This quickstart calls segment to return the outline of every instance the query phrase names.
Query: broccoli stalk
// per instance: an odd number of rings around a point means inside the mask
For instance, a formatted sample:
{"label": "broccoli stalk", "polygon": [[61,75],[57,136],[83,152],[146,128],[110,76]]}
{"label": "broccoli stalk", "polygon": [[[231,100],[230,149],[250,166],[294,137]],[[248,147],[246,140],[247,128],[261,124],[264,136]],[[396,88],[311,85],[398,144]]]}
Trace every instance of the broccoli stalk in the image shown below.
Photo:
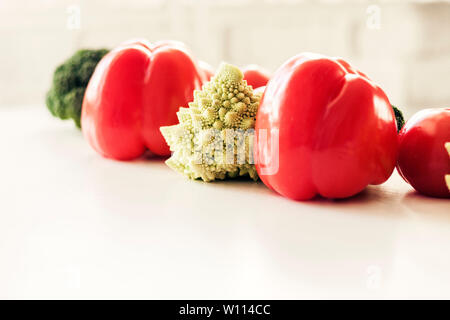
{"label": "broccoli stalk", "polygon": [[395,106],[393,105],[391,105],[392,109],[393,109],[397,125],[397,131],[399,132],[404,125],[405,123],[404,117],[402,111]]}
{"label": "broccoli stalk", "polygon": [[261,94],[254,94],[253,90],[243,78],[242,72],[236,67],[226,63],[222,63],[214,77],[202,87],[202,91],[194,90],[194,101],[189,104],[189,108],[180,108],[177,114],[180,124],[159,128],[173,153],[166,162],[168,166],[192,179],[201,179],[208,182],[218,179],[233,178],[237,176],[248,176],[255,180],[258,179],[252,156],[255,119]]}
{"label": "broccoli stalk", "polygon": [[95,50],[87,49],[77,50],[77,52],[62,64],[58,66],[54,72],[52,86],[48,92],[46,98],[46,105],[52,115],[61,119],[73,119],[77,127],[80,128],[81,109],[85,90],[97,64],[108,51],[107,49],[101,49]]}

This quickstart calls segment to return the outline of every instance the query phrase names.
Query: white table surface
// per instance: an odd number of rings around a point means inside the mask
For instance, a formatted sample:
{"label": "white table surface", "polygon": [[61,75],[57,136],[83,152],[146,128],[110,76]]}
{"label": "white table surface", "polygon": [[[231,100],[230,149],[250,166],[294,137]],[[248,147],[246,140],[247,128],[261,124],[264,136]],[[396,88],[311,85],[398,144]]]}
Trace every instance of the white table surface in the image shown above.
{"label": "white table surface", "polygon": [[362,194],[344,201],[326,201],[293,202],[272,192],[261,183],[242,181],[207,183],[189,181],[166,166],[162,160],[149,158],[131,162],[119,162],[105,159],[94,152],[71,122],[63,122],[50,116],[44,106],[0,108],[1,177],[0,194],[0,298],[101,298],[216,299],[377,298],[450,298],[450,201],[419,196],[395,173],[384,185],[368,187]]}

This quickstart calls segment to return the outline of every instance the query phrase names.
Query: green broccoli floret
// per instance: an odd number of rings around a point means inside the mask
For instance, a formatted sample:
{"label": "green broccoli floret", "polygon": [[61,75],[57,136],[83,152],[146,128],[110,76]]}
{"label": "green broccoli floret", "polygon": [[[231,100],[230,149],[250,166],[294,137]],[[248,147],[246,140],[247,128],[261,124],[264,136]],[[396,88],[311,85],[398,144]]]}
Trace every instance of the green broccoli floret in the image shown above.
{"label": "green broccoli floret", "polygon": [[166,162],[168,166],[192,179],[201,179],[208,182],[218,179],[233,178],[239,176],[249,176],[255,180],[259,179],[252,158],[255,118],[261,94],[254,94],[252,89],[243,78],[242,72],[236,67],[223,62],[214,77],[202,87],[202,91],[194,90],[194,101],[189,104],[189,108],[180,108],[177,114],[179,121],[179,125],[161,127],[161,131],[173,153],[171,157]]}
{"label": "green broccoli floret", "polygon": [[46,105],[52,115],[61,119],[73,119],[77,127],[80,128],[81,109],[85,90],[97,64],[108,51],[107,49],[100,49],[96,50],[88,49],[83,49],[77,51],[74,55],[56,68],[53,77],[52,86],[48,92],[46,98]]}
{"label": "green broccoli floret", "polygon": [[400,109],[393,105],[391,105],[392,108],[394,112],[396,120],[397,126],[397,131],[399,132],[403,126],[404,126],[405,122],[403,114]]}

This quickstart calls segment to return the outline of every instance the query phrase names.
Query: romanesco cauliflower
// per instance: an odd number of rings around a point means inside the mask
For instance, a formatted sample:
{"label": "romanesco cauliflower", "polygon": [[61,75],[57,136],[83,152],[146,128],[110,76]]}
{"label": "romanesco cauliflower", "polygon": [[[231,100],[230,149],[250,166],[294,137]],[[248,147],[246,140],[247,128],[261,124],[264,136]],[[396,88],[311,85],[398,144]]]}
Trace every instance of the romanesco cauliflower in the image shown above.
{"label": "romanesco cauliflower", "polygon": [[208,182],[218,179],[231,178],[248,175],[254,180],[258,179],[252,155],[255,119],[261,94],[254,94],[252,87],[246,84],[241,71],[233,65],[222,63],[215,76],[199,90],[194,91],[194,101],[190,103],[188,108],[180,108],[177,114],[180,124],[165,127],[161,127],[161,131],[172,151],[172,156],[166,162],[168,166],[192,179],[201,179]]}

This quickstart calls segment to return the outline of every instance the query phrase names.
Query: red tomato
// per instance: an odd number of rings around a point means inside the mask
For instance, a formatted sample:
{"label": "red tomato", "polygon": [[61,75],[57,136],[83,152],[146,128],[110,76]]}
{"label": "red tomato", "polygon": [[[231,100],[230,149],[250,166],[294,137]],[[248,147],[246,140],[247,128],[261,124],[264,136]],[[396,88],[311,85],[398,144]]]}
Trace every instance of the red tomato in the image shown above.
{"label": "red tomato", "polygon": [[156,155],[170,155],[170,150],[159,130],[161,126],[173,125],[179,122],[175,114],[181,106],[186,106],[193,98],[193,91],[201,87],[204,75],[184,45],[178,42],[167,41],[153,44],[140,40],[135,40],[124,44],[113,50],[104,57],[97,66],[87,87],[82,108],[82,130],[84,135],[94,149],[105,157],[121,160],[133,159],[142,155],[147,148]]}
{"label": "red tomato", "polygon": [[242,71],[244,75],[244,79],[247,81],[248,85],[250,85],[255,89],[260,87],[265,86],[270,78],[270,74],[264,69],[257,65],[248,65],[242,69]]}
{"label": "red tomato", "polygon": [[445,175],[450,173],[450,158],[445,147],[445,143],[450,141],[450,108],[439,108],[435,109],[426,109],[418,112],[409,119],[399,133],[399,155],[397,164],[397,168],[402,177],[416,190],[425,195],[437,197],[450,197],[450,193],[445,182]]}
{"label": "red tomato", "polygon": [[374,82],[342,60],[314,54],[301,54],[292,58],[279,68],[268,83],[264,92],[257,115],[255,128],[257,140],[254,150],[257,170],[260,177],[267,186],[284,196],[297,200],[307,200],[319,195],[329,198],[344,198],[357,194],[369,184],[379,184],[387,180],[395,167],[397,156],[397,133],[395,117],[387,96]]}

